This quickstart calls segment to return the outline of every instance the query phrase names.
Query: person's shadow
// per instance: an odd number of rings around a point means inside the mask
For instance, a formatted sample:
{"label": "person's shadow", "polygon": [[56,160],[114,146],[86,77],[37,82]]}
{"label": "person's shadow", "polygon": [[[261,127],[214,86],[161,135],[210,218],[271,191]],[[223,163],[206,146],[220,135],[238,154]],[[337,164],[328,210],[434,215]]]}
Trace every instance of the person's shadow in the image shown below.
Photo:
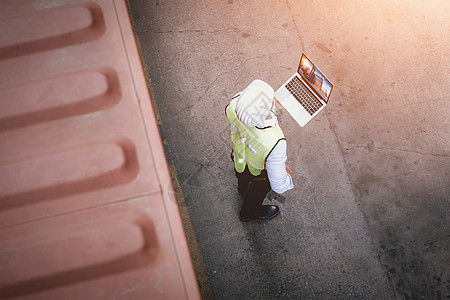
{"label": "person's shadow", "polygon": [[287,198],[280,194],[279,194],[272,190],[270,190],[266,196],[266,198],[270,201],[275,201],[273,200],[280,202],[280,203],[284,203],[286,199]]}

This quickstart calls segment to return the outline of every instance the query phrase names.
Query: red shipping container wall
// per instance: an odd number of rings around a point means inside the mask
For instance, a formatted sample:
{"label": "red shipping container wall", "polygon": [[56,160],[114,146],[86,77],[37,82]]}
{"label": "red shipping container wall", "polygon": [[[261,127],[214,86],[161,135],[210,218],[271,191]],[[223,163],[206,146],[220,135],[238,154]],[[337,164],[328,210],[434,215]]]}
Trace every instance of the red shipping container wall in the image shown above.
{"label": "red shipping container wall", "polygon": [[189,299],[200,299],[194,272],[170,178],[167,164],[124,0],[77,1],[73,0],[38,1],[28,0],[2,0],[0,4],[0,298],[20,297],[26,299]]}

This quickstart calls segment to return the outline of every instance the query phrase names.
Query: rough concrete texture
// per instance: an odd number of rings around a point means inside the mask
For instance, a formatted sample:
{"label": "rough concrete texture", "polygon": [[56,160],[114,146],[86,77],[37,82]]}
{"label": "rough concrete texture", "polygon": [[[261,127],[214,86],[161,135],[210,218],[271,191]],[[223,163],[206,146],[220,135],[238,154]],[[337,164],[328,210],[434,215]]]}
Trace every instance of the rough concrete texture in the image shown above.
{"label": "rough concrete texture", "polygon": [[[424,1],[388,0],[384,1],[330,0],[304,1],[232,1],[130,0],[130,12],[154,92],[162,123],[160,127],[169,161],[175,165],[207,270],[213,294],[216,299],[306,299],[310,298],[419,299],[441,299],[449,297],[449,240],[450,150],[449,133],[450,40],[449,29],[450,2],[445,0]],[[229,128],[223,110],[232,95],[246,87],[254,79],[264,79],[276,89],[296,70],[301,52],[305,52],[335,85],[327,108],[301,129],[285,110],[279,113],[280,124],[288,140],[288,164],[293,168],[295,189],[285,193],[280,216],[265,223],[241,223],[237,217],[241,203],[236,189],[237,185],[230,159]]]}

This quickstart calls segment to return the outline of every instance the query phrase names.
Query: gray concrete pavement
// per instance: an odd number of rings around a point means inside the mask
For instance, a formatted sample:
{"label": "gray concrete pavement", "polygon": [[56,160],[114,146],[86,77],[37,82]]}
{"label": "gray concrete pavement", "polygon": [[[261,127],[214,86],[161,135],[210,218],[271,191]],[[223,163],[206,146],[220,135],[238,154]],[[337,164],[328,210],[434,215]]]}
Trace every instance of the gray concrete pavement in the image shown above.
{"label": "gray concrete pavement", "polygon": [[[160,128],[169,162],[175,165],[215,299],[328,299],[333,298],[382,299],[441,299],[449,297],[449,224],[450,166],[449,118],[450,54],[450,2],[445,0],[425,1],[331,1],[232,1],[129,0],[130,12],[154,93],[161,120]],[[296,70],[301,52],[305,52],[335,85],[327,108],[304,128],[299,127],[286,111],[279,113],[280,124],[288,140],[288,164],[292,167],[295,189],[285,193],[280,216],[265,223],[241,223],[238,218],[240,203],[230,158],[229,128],[223,110],[232,95],[256,79],[265,80],[276,89]]]}

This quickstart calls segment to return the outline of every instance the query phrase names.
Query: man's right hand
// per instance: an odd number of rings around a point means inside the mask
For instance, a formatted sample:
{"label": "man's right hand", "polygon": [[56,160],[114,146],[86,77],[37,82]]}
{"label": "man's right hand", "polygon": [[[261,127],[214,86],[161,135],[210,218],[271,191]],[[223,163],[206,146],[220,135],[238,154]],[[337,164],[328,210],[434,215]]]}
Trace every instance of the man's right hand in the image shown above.
{"label": "man's right hand", "polygon": [[286,170],[288,174],[292,176],[292,172],[291,168],[287,165],[286,166]]}

